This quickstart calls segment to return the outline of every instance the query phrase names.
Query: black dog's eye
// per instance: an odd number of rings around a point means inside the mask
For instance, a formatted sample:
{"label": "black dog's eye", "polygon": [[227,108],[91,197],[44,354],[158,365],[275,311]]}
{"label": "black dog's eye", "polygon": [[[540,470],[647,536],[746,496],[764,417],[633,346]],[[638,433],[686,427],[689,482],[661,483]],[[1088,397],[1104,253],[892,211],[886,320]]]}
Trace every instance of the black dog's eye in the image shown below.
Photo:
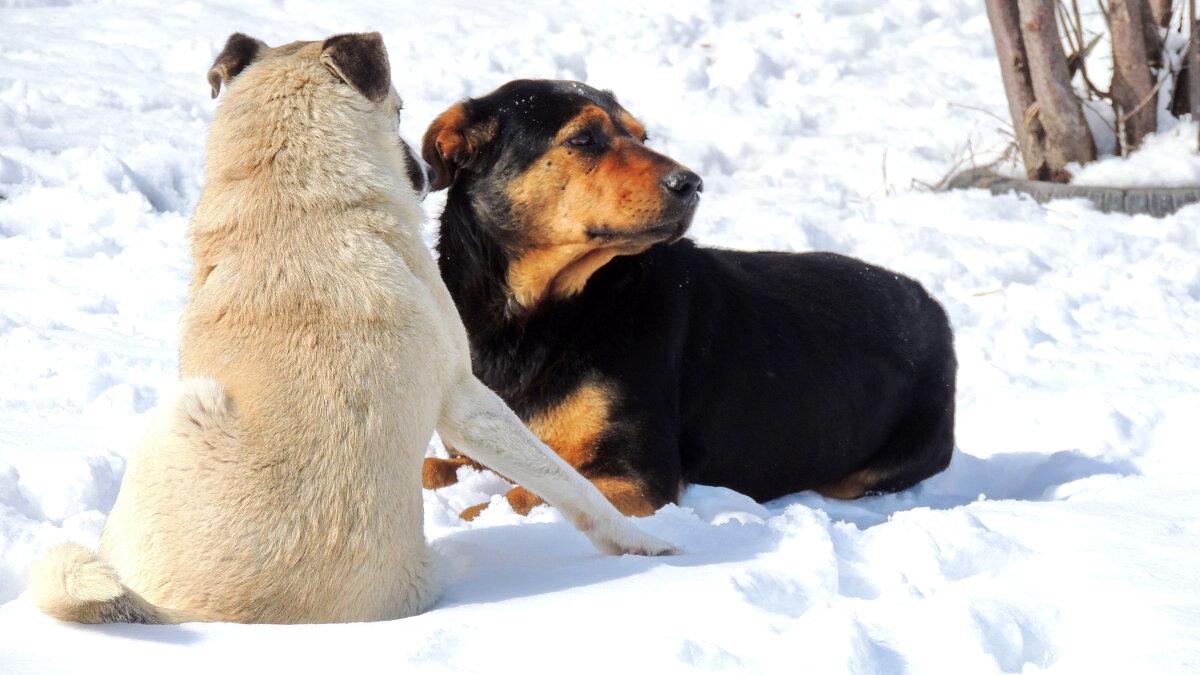
{"label": "black dog's eye", "polygon": [[578,147],[587,147],[596,145],[597,141],[591,133],[583,132],[573,136],[567,141],[570,145]]}

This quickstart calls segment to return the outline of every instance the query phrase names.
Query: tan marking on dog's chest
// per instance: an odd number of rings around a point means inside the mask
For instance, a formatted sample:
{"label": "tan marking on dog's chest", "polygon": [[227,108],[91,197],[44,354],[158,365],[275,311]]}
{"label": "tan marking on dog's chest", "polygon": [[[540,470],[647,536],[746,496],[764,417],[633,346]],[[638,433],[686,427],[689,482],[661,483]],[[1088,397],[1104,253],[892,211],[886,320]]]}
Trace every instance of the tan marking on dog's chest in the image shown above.
{"label": "tan marking on dog's chest", "polygon": [[547,296],[563,298],[571,297],[581,292],[592,275],[616,256],[638,254],[647,247],[641,243],[625,246],[612,246],[597,248],[590,244],[567,245],[533,250],[511,263],[508,274],[508,280],[512,301],[519,307],[532,307]]}
{"label": "tan marking on dog's chest", "polygon": [[609,416],[615,397],[612,387],[592,381],[584,385],[554,407],[532,418],[528,423],[530,430],[572,466],[578,469],[593,460],[597,444],[609,425]]}

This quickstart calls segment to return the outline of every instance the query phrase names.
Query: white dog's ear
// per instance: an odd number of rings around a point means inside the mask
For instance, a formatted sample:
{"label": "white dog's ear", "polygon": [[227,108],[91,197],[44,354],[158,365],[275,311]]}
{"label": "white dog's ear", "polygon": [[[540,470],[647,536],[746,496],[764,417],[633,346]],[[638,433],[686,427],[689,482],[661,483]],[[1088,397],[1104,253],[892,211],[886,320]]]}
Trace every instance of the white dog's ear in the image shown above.
{"label": "white dog's ear", "polygon": [[336,77],[350,86],[372,102],[378,102],[387,97],[391,86],[390,68],[387,53],[380,32],[336,35],[324,41],[321,61]]}
{"label": "white dog's ear", "polygon": [[456,104],[437,117],[426,131],[422,144],[422,158],[434,169],[436,176],[434,183],[429,187],[431,191],[441,190],[453,184],[461,169],[472,165],[484,152],[494,140],[498,130],[498,124],[494,119],[472,120],[467,110],[468,101]]}
{"label": "white dog's ear", "polygon": [[212,88],[212,97],[217,98],[222,84],[226,84],[237,75],[263,51],[269,48],[264,42],[240,33],[234,33],[228,39],[223,49],[216,59],[207,76],[208,81]]}

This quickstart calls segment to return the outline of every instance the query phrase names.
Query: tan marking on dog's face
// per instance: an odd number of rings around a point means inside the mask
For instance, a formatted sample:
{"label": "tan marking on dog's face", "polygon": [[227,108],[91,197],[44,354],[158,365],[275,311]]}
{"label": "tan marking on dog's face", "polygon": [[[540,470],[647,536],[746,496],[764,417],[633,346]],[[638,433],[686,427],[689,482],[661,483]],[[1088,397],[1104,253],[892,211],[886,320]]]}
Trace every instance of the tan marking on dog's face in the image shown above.
{"label": "tan marking on dog's face", "polygon": [[621,110],[617,117],[617,122],[635,138],[640,142],[644,144],[647,139],[647,135],[643,125],[626,111]]}
{"label": "tan marking on dog's face", "polygon": [[612,388],[599,383],[587,383],[554,407],[532,418],[528,423],[530,430],[576,470],[592,461],[599,440],[608,427],[610,410],[614,400]]}
{"label": "tan marking on dog's face", "polygon": [[[626,112],[621,111],[616,122],[598,106],[589,105],[561,128],[549,150],[508,186],[506,193],[516,220],[522,226],[519,252],[510,265],[508,280],[515,302],[524,308],[534,305],[548,294],[565,298],[580,292],[592,274],[615,256],[640,253],[653,244],[679,236],[690,219],[692,209],[682,207],[661,185],[665,176],[683,166],[643,146],[644,128]],[[576,144],[590,138],[594,145]]]}

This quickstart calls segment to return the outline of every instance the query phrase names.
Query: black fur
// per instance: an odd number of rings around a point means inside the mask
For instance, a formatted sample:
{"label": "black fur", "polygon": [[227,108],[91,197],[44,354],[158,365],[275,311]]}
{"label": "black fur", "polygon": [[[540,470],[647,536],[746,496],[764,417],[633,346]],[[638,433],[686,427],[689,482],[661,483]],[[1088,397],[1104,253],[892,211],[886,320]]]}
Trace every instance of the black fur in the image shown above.
{"label": "black fur", "polygon": [[323,44],[323,58],[334,74],[369,100],[375,102],[382,101],[391,89],[390,66],[385,48],[381,35],[376,32],[361,34],[342,34],[328,38]]}
{"label": "black fur", "polygon": [[[512,311],[505,282],[509,261],[521,239],[521,228],[502,197],[504,186],[545,152],[558,127],[585,101],[610,109],[617,104],[609,94],[571,83],[521,81],[464,104],[472,123],[497,120],[499,135],[451,186],[438,240],[439,266],[470,336],[476,373],[526,421],[555,405],[592,377],[617,385],[619,399],[592,463],[579,468],[587,477],[630,477],[644,483],[656,504],[675,501],[681,482],[726,486],[761,501],[830,484],[868,467],[883,477],[866,486],[869,493],[902,490],[945,468],[952,455],[956,361],[945,311],[913,280],[861,261],[830,253],[738,252],[699,247],[689,240],[658,244],[641,254],[616,258],[593,274],[580,295],[546,299],[533,307]],[[537,105],[523,110],[515,102],[532,96]]]}
{"label": "black fur", "polygon": [[221,52],[215,60],[207,76],[208,81],[212,89],[212,98],[216,98],[223,83],[227,83],[235,77],[264,50],[269,48],[264,42],[241,33],[231,34]]}

